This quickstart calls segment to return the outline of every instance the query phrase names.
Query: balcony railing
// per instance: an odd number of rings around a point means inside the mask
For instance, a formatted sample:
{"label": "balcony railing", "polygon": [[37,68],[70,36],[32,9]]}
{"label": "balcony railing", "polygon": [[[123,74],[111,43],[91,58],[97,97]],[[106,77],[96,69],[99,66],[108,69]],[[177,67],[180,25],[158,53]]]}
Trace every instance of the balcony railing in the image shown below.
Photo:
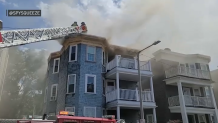
{"label": "balcony railing", "polygon": [[[199,107],[214,107],[212,101],[213,100],[209,97],[200,97],[194,96],[184,95],[185,104],[186,106]],[[170,97],[169,96],[168,101],[170,107],[176,106],[179,106],[180,104],[179,100],[179,96],[172,96],[174,97]]]}
{"label": "balcony railing", "polygon": [[[119,100],[132,101],[139,101],[139,94],[138,90],[124,89],[119,89]],[[114,90],[110,92],[106,93],[106,102],[110,102],[116,100],[118,100],[117,95],[117,89]],[[152,92],[150,91],[143,91],[142,94],[142,98],[143,102],[153,102],[152,96]]]}
{"label": "balcony railing", "polygon": [[[116,67],[124,68],[129,69],[138,69],[137,64],[137,60],[134,59],[124,58],[119,55],[115,55],[117,56],[111,61],[107,64],[107,70],[110,70]],[[140,61],[140,69],[142,70],[151,71],[150,68],[150,62],[144,61]]]}
{"label": "balcony railing", "polygon": [[193,69],[188,67],[174,66],[176,67],[171,67],[171,68],[165,71],[166,77],[167,78],[175,76],[180,75],[191,77],[206,79],[211,79],[210,76],[210,72],[208,71],[197,69]]}

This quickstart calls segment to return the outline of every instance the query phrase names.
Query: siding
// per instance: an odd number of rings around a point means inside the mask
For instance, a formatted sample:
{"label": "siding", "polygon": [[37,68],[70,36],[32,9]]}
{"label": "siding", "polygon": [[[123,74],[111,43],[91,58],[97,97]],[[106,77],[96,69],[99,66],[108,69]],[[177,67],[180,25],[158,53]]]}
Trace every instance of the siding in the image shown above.
{"label": "siding", "polygon": [[45,110],[46,108],[46,112],[47,114],[50,113],[55,113],[56,111],[57,101],[50,101],[51,92],[51,88],[52,84],[58,84],[59,73],[57,73],[53,74],[53,69],[54,59],[51,59],[49,62],[49,67],[48,65],[49,69],[48,74],[47,84],[46,84],[48,88],[47,98],[46,102],[46,106]]}
{"label": "siding", "polygon": [[[81,55],[80,60],[80,80],[79,82],[80,84],[78,89],[79,91],[78,115],[81,116],[83,116],[83,111],[85,106],[96,107],[96,116],[98,117],[102,117],[102,106],[103,102],[102,98],[103,94],[103,84],[102,79],[103,81],[102,72],[102,48],[98,47],[96,49],[96,62],[87,62],[86,59],[86,46],[85,44],[81,44],[80,55]],[[85,75],[87,74],[91,74],[96,75],[96,94],[91,94],[85,93]]]}

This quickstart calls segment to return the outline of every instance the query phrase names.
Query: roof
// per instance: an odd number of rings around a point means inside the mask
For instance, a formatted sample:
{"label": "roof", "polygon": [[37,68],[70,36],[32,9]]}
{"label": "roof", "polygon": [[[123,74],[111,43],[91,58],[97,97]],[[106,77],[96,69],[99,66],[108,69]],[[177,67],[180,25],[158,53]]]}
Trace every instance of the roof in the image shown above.
{"label": "roof", "polygon": [[100,44],[111,53],[122,55],[127,55],[132,56],[136,55],[139,50],[115,45],[109,44],[107,40],[106,39],[106,38],[101,37],[92,35],[84,34],[76,34],[72,35],[73,34],[66,36],[64,40],[61,43],[63,47],[62,47],[60,51],[55,52],[51,53],[48,59],[48,61],[52,58],[56,58],[60,56],[63,52],[63,51],[67,49],[68,46],[72,43],[87,43],[88,41],[92,42],[90,41],[95,41],[95,42]]}

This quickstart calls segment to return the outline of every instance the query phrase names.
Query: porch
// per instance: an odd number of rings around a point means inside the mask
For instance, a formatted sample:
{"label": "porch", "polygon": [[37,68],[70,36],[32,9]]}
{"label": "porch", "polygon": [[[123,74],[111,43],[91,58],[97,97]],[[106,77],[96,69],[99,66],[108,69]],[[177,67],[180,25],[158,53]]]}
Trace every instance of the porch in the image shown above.
{"label": "porch", "polygon": [[[120,79],[127,80],[129,80],[136,81],[138,76],[138,65],[137,60],[135,57],[134,59],[121,57],[121,55],[116,55],[115,58],[108,63],[107,64],[106,68],[107,74],[106,72],[106,77],[111,79],[115,79],[117,71],[118,72],[120,73]],[[142,78],[145,76],[152,76],[151,67],[150,62],[148,61],[140,61],[140,67]],[[128,77],[127,75],[128,73]]]}
{"label": "porch", "polygon": [[195,67],[191,68],[189,67],[185,67],[185,65],[181,65],[181,64],[177,66],[174,66],[170,68],[165,71],[166,77],[167,78],[168,78],[180,75],[180,76],[184,76],[196,78],[203,79],[211,79],[210,75],[210,71],[198,69],[195,69]]}

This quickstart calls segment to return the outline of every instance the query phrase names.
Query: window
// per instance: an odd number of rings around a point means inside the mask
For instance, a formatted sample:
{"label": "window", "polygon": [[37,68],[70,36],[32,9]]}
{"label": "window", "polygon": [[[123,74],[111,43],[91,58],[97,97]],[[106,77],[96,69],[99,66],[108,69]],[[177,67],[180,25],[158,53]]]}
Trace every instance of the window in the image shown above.
{"label": "window", "polygon": [[105,62],[105,52],[103,50],[102,55],[102,63],[104,66]]}
{"label": "window", "polygon": [[96,75],[86,74],[85,83],[86,81],[85,88],[85,92],[88,93],[96,93]]}
{"label": "window", "polygon": [[194,94],[194,96],[201,96],[200,88],[193,88]]}
{"label": "window", "polygon": [[87,117],[96,117],[96,107],[84,107],[84,116]]}
{"label": "window", "polygon": [[77,45],[73,46],[70,46],[69,53],[69,62],[76,61],[77,61]]}
{"label": "window", "polygon": [[206,123],[206,118],[204,114],[200,114],[198,115],[199,123]]}
{"label": "window", "polygon": [[50,99],[51,101],[55,101],[57,97],[57,84],[53,84],[51,88],[51,95]]}
{"label": "window", "polygon": [[60,58],[55,58],[57,59],[54,59],[53,69],[53,73],[58,73],[59,71],[59,66]]}
{"label": "window", "polygon": [[96,47],[91,46],[87,46],[87,57],[86,55],[87,59],[85,60],[90,61],[94,62],[95,61]]}
{"label": "window", "polygon": [[65,111],[74,112],[75,112],[75,107],[65,107]]}
{"label": "window", "polygon": [[47,100],[47,94],[48,88],[46,86],[44,98],[44,102],[48,101]]}
{"label": "window", "polygon": [[205,64],[200,64],[201,68],[201,70],[208,71],[207,65]]}
{"label": "window", "polygon": [[148,114],[147,116],[146,114],[147,123],[153,123],[153,115],[152,114]]}
{"label": "window", "polygon": [[70,74],[72,75],[68,75],[68,79],[67,88],[67,93],[75,93],[76,85],[76,74]]}
{"label": "window", "polygon": [[215,119],[213,115],[210,115],[210,117],[211,123],[215,123]]}
{"label": "window", "polygon": [[103,80],[103,95],[105,95],[105,79],[103,78],[102,82]]}
{"label": "window", "polygon": [[208,87],[203,88],[205,89],[205,93],[206,97],[210,97],[210,91]]}

